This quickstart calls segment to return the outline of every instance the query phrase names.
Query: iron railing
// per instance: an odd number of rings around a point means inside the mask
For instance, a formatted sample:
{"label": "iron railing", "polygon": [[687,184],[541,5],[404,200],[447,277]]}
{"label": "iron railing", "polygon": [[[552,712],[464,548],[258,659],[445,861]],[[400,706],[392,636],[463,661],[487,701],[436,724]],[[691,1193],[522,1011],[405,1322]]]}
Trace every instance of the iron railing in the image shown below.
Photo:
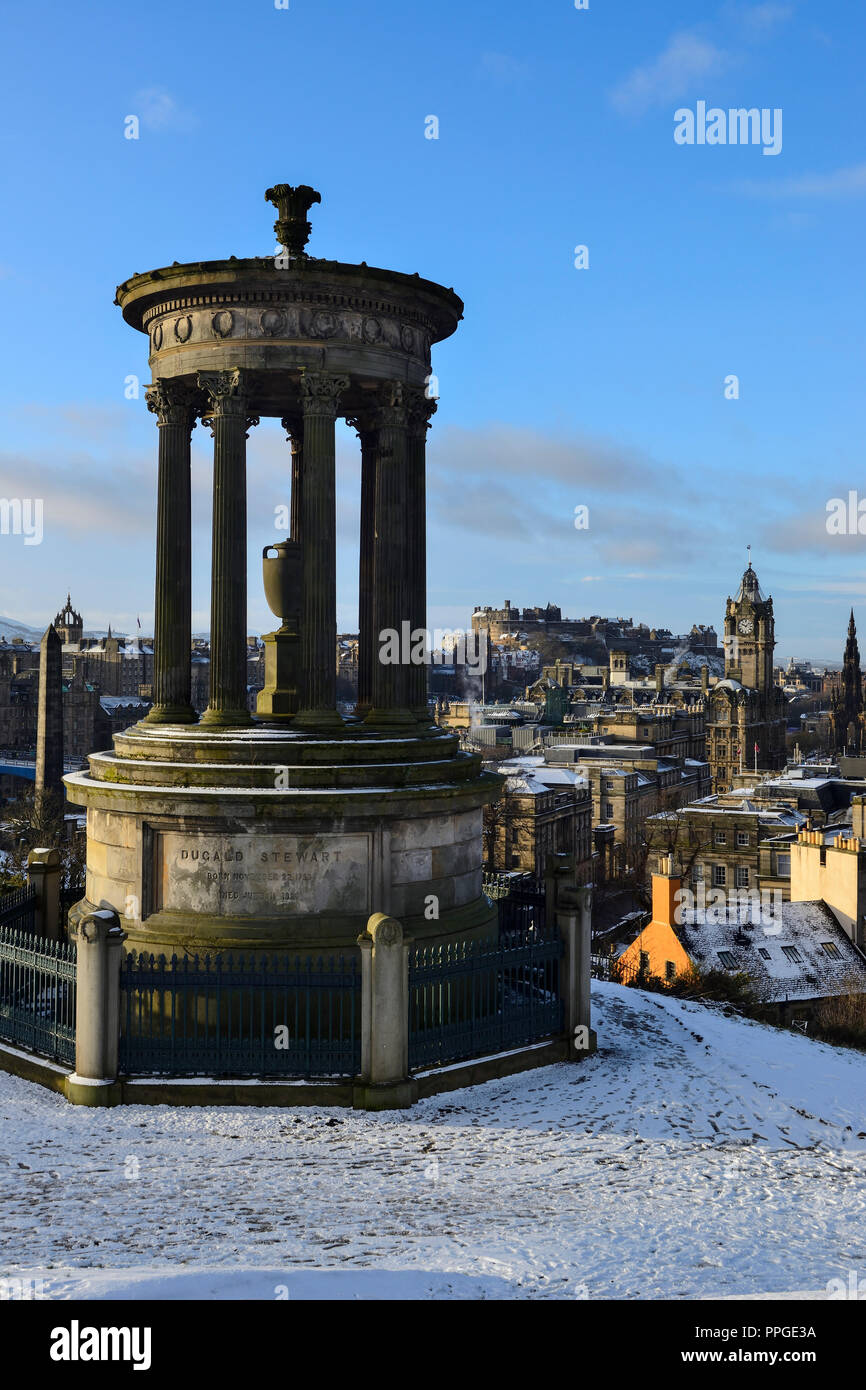
{"label": "iron railing", "polygon": [[50,940],[6,924],[0,926],[0,1038],[56,1061],[75,1064],[76,946]]}
{"label": "iron railing", "polygon": [[9,927],[31,934],[35,929],[36,891],[31,885],[3,895],[0,899],[0,927]]}
{"label": "iron railing", "polygon": [[249,958],[128,955],[121,967],[121,1028],[118,1069],[123,1073],[222,1076],[354,1077],[360,1073],[360,970],[357,958]]}
{"label": "iron railing", "polygon": [[544,930],[546,922],[546,903],[544,883],[527,874],[485,873],[482,879],[483,891],[494,901],[497,908],[500,934],[538,932]]}
{"label": "iron railing", "polygon": [[519,1048],[562,1033],[565,1007],[559,989],[559,965],[564,945],[556,932],[531,931],[508,934],[496,942],[462,943],[419,948],[409,955],[409,1070],[439,1066]]}

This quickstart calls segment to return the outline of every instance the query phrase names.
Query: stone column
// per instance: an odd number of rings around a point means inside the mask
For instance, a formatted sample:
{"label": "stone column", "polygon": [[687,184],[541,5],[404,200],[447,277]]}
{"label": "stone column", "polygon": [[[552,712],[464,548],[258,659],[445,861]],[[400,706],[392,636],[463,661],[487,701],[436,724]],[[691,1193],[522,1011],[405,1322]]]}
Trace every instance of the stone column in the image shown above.
{"label": "stone column", "polygon": [[116,913],[110,909],[98,909],[81,918],[77,932],[75,1073],[66,1079],[66,1097],[74,1103],[96,1106],[114,1104],[119,1100],[117,1074],[120,1009],[120,977],[121,947],[125,938]]}
{"label": "stone column", "polygon": [[322,372],[305,372],[301,379],[303,407],[303,468],[299,521],[303,547],[301,645],[303,678],[305,683],[304,706],[295,718],[295,726],[327,730],[343,728],[343,722],[336,710],[336,561],[335,426],[340,396],[349,386],[349,378]]}
{"label": "stone column", "polygon": [[[419,388],[412,388],[409,400],[406,515],[408,539],[407,555],[410,620],[413,629],[427,630],[426,594],[427,583],[426,562],[426,437],[433,415],[437,408],[436,401]],[[423,728],[432,724],[428,703],[428,665],[413,664],[409,669],[408,705]]]}
{"label": "stone column", "polygon": [[185,382],[159,381],[144,390],[149,410],[156,414],[159,436],[158,491],[154,645],[154,704],[145,718],[148,723],[190,723],[197,719],[191,701],[191,510],[190,455],[191,433],[195,425],[196,394]]}
{"label": "stone column", "polygon": [[35,933],[55,942],[61,940],[60,884],[62,869],[60,854],[56,848],[37,848],[30,851],[27,863],[27,873],[28,879],[36,894]]}
{"label": "stone column", "polygon": [[362,967],[361,1007],[361,1086],[355,1087],[354,1108],[380,1109],[405,1108],[417,1097],[417,1084],[409,1078],[408,1065],[409,985],[408,943],[399,920],[382,913],[370,917],[366,932],[358,938]]}
{"label": "stone column", "polygon": [[247,566],[246,441],[248,428],[258,423],[258,417],[248,415],[246,390],[240,368],[221,372],[199,372],[198,384],[207,394],[210,403],[202,419],[211,428],[214,443],[210,701],[201,723],[234,728],[252,723],[246,696]]}
{"label": "stone column", "polygon": [[569,1060],[577,1060],[597,1049],[596,1036],[591,1027],[591,923],[592,885],[577,888],[567,887],[561,889],[556,916],[556,923],[563,941],[564,951],[560,966],[560,993],[564,1003],[564,1025],[569,1044]]}
{"label": "stone column", "polygon": [[56,800],[58,807],[62,807],[66,798],[63,782],[64,761],[62,678],[62,643],[54,627],[50,624],[41,641],[40,655],[37,727],[37,744],[35,778],[35,803],[37,808],[49,809],[51,801]]}
{"label": "stone column", "polygon": [[359,635],[358,658],[358,694],[356,713],[364,718],[372,706],[372,673],[378,650],[374,625],[374,592],[375,588],[374,559],[376,466],[378,453],[378,434],[374,412],[368,412],[347,421],[357,431],[361,445],[360,547],[359,552]]}
{"label": "stone column", "polygon": [[372,672],[372,706],[364,723],[384,729],[407,732],[417,727],[417,721],[409,707],[409,674],[412,650],[410,613],[411,609],[408,556],[407,497],[408,410],[405,387],[399,381],[385,384],[379,391],[374,521],[373,565],[374,569],[373,624],[375,648]]}

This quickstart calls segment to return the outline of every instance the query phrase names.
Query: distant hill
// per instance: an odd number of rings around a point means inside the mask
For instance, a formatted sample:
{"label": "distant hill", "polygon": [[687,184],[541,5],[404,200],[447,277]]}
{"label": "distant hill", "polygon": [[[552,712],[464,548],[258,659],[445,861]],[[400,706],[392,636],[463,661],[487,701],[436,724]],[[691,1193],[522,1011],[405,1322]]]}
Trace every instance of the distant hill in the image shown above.
{"label": "distant hill", "polygon": [[5,638],[10,643],[14,637],[19,637],[28,642],[39,642],[46,628],[37,629],[10,618],[0,616],[0,638]]}
{"label": "distant hill", "polygon": [[[0,642],[4,639],[9,642],[18,637],[28,643],[39,643],[48,625],[48,620],[42,628],[35,628],[11,618],[0,616]],[[83,635],[88,638],[101,638],[107,635],[107,630],[94,630],[86,629]],[[113,635],[122,638],[128,634],[113,630]]]}

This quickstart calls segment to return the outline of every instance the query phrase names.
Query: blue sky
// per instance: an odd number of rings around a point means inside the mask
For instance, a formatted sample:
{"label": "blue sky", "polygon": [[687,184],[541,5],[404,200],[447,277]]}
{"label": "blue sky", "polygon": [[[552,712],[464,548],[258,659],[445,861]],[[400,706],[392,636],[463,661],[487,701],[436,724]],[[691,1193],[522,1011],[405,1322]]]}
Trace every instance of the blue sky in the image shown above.
{"label": "blue sky", "polygon": [[[176,261],[271,253],[273,212],[262,196],[272,182],[311,183],[320,190],[310,252],[420,273],[454,287],[466,303],[465,321],[434,357],[442,394],[429,445],[429,597],[431,626],[465,624],[474,603],[559,603],[567,614],[624,614],[682,631],[696,621],[718,623],[751,546],[762,586],[775,596],[779,656],[839,657],[851,602],[866,628],[866,536],[828,536],[826,502],[861,486],[864,430],[863,253],[866,147],[862,134],[866,13],[860,0],[691,3],[595,0],[582,12],[569,0],[441,0],[434,5],[348,0],[257,1],[74,7],[7,5],[0,137],[6,178],[0,261],[2,341],[0,495],[45,498],[45,542],[0,535],[0,613],[42,627],[70,589],[89,626],[152,627],[156,429],[143,400],[124,400],[125,377],[147,378],[146,345],[112,305],[116,285],[134,272]],[[250,439],[250,631],[268,625],[258,566],[289,465],[278,423],[266,423]],[[697,105],[782,109],[783,147],[775,157],[754,146],[678,146],[673,139],[675,109]],[[356,625],[358,465],[353,434],[339,436],[339,626]],[[208,435],[195,431],[195,624],[206,629],[208,607]],[[123,139],[126,115],[140,116],[140,140]],[[589,530],[574,529],[575,505],[589,506]],[[724,399],[727,375],[739,376],[740,399]],[[426,116],[439,117],[439,140],[424,139]],[[575,245],[589,247],[589,268],[574,268]]]}

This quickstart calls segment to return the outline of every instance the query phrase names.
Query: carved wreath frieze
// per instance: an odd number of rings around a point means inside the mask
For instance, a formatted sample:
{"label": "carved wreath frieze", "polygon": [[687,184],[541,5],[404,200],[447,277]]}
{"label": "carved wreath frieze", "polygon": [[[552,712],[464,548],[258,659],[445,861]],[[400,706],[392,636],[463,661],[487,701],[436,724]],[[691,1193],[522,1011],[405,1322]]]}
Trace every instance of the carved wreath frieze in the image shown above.
{"label": "carved wreath frieze", "polygon": [[188,314],[168,314],[151,324],[151,349],[155,352],[172,345],[212,341],[214,337],[248,341],[259,338],[357,343],[360,348],[378,346],[407,354],[427,364],[430,360],[430,332],[426,327],[410,325],[397,319],[370,314],[350,308],[332,308],[289,303],[258,307],[244,304],[217,309],[211,300],[210,307],[194,309]]}

